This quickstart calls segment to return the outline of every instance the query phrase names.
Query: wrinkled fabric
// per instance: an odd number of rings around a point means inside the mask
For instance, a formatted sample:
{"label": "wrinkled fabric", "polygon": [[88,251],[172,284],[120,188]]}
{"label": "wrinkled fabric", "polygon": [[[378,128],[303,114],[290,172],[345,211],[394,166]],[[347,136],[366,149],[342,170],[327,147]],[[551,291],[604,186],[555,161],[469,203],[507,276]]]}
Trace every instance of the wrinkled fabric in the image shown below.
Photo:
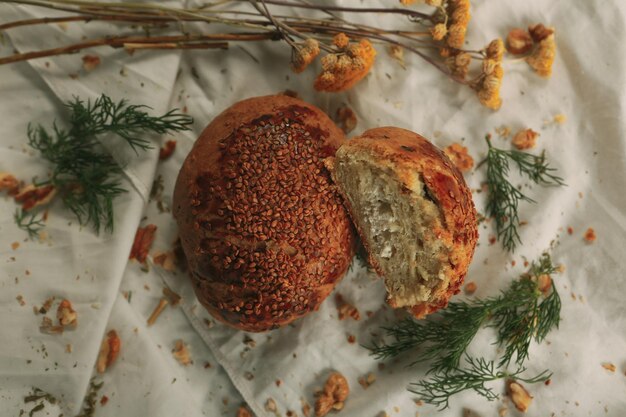
{"label": "wrinkled fabric", "polygon": [[[619,0],[599,3],[582,0],[551,3],[539,0],[510,2],[473,1],[468,43],[477,49],[514,28],[540,22],[556,27],[557,55],[552,79],[538,78],[524,62],[504,62],[503,107],[497,113],[481,107],[472,91],[451,81],[407,51],[405,70],[377,44],[378,58],[370,75],[349,92],[338,94],[315,93],[312,87],[315,72],[312,68],[297,76],[288,69],[290,50],[279,42],[251,43],[222,50],[128,53],[106,48],[0,67],[0,169],[26,181],[49,172],[45,161],[26,146],[28,122],[50,125],[55,118],[62,119],[63,103],[75,96],[94,99],[104,92],[116,100],[122,98],[152,107],[151,114],[161,114],[174,107],[187,111],[195,120],[192,131],[152,139],[156,147],[138,157],[114,137],[102,142],[124,168],[126,193],[116,201],[115,232],[95,235],[89,227],[81,227],[59,200],[52,204],[46,227],[49,238],[43,242],[28,241],[14,223],[15,202],[4,195],[0,198],[0,340],[0,408],[10,416],[33,407],[22,399],[36,386],[56,396],[61,401],[44,409],[51,414],[77,415],[88,388],[102,337],[110,329],[117,329],[123,346],[117,362],[96,380],[105,382],[98,394],[109,397],[106,406],[97,405],[96,416],[234,416],[238,407],[246,401],[257,416],[274,416],[265,405],[272,398],[280,415],[302,414],[302,403],[315,404],[314,396],[332,369],[346,375],[351,391],[340,417],[429,415],[458,416],[466,409],[487,416],[512,405],[504,395],[492,403],[470,391],[451,397],[449,408],[438,413],[429,405],[417,406],[408,385],[425,377],[427,364],[409,367],[411,352],[383,363],[374,359],[366,348],[383,333],[380,327],[394,323],[398,315],[384,305],[384,283],[356,262],[334,292],[359,308],[361,320],[339,320],[333,293],[317,311],[285,328],[262,334],[247,334],[214,322],[196,300],[184,271],[169,272],[151,264],[147,272],[127,258],[138,226],[152,223],[159,227],[151,253],[170,250],[177,235],[175,221],[148,196],[155,180],[162,179],[162,204],[168,207],[178,170],[201,130],[220,112],[240,99],[291,90],[332,115],[341,104],[351,106],[359,121],[351,136],[370,128],[390,125],[415,130],[442,147],[461,141],[477,162],[486,155],[485,135],[492,132],[494,145],[505,149],[511,145],[493,132],[497,127],[530,128],[540,133],[535,153],[543,151],[568,186],[555,188],[524,188],[538,203],[520,205],[522,245],[511,255],[489,240],[495,234],[490,221],[479,225],[480,240],[467,280],[478,284],[474,297],[494,296],[527,269],[524,264],[550,249],[554,262],[565,266],[564,273],[553,276],[563,301],[560,326],[540,345],[533,343],[526,365],[528,377],[549,368],[553,373],[550,384],[525,385],[534,398],[528,415],[623,415],[625,411],[626,316],[623,250],[626,243],[626,134],[626,55],[622,42],[626,38],[625,7]],[[55,46],[104,33],[108,25],[93,22],[84,27],[74,23],[7,30],[1,55]],[[32,310],[50,296],[70,299],[78,313],[78,327],[59,336],[39,333],[40,318]],[[145,324],[166,285],[183,296],[180,306],[167,306],[153,326]],[[497,359],[493,330],[483,330],[469,348],[469,354]],[[1,5],[2,21],[56,14],[38,9]],[[177,339],[187,343],[193,363],[183,367],[171,354]],[[91,72],[82,70],[82,54],[99,54],[103,63]],[[178,141],[173,156],[158,162],[158,146],[171,139]],[[477,191],[485,180],[484,168],[465,174],[470,188]],[[366,14],[362,22],[390,27],[398,20]],[[485,193],[473,193],[478,212],[485,213]],[[591,226],[599,238],[592,244],[584,243],[583,234]],[[357,380],[373,372],[376,381],[365,390]],[[551,122],[557,113],[567,116],[563,125]],[[498,394],[504,394],[504,382],[490,384]],[[618,368],[613,373],[602,367],[611,362]],[[24,307],[15,300],[21,294]]]}

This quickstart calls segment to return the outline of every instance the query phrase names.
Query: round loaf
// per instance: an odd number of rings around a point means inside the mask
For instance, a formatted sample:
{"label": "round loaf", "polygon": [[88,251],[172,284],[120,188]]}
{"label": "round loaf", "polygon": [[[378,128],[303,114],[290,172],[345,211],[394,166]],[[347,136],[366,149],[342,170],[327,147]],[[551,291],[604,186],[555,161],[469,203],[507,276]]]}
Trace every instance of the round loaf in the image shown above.
{"label": "round loaf", "polygon": [[446,155],[423,137],[408,130],[392,127],[384,127],[369,130],[345,143],[326,164],[340,190],[369,256],[370,265],[385,279],[388,303],[394,307],[406,307],[419,318],[446,306],[450,297],[459,291],[472,259],[478,235],[475,209],[470,192],[462,175]]}
{"label": "round loaf", "polygon": [[324,158],[332,156],[345,139],[340,129],[319,109],[302,101],[286,96],[265,96],[242,101],[225,110],[206,127],[183,164],[175,186],[173,206],[194,289],[199,300],[214,317],[238,329],[259,332],[283,326],[317,308],[346,272],[354,253],[355,238],[348,215],[323,165]]}

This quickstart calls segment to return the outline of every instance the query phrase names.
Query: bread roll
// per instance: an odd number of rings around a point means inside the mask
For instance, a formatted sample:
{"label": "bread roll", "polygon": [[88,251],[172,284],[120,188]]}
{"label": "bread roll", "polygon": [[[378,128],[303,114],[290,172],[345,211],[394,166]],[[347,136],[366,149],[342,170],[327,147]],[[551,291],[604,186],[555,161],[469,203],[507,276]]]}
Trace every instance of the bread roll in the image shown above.
{"label": "bread roll", "polygon": [[419,318],[446,306],[449,298],[459,290],[472,258],[478,234],[475,210],[470,192],[461,174],[444,153],[418,134],[400,128],[384,127],[369,130],[341,146],[334,158],[329,158],[326,163],[335,182],[338,186],[368,253],[370,265],[385,279],[388,303],[393,307],[406,307]]}
{"label": "bread roll", "polygon": [[198,299],[214,317],[234,327],[249,331],[263,331],[285,325],[317,308],[345,273],[353,256],[355,238],[348,214],[323,165],[324,158],[332,156],[344,140],[344,135],[321,110],[299,100],[285,96],[268,96],[244,100],[234,105],[215,118],[202,133],[181,168],[174,191],[174,215],[179,226],[182,247],[187,258],[190,274]]}

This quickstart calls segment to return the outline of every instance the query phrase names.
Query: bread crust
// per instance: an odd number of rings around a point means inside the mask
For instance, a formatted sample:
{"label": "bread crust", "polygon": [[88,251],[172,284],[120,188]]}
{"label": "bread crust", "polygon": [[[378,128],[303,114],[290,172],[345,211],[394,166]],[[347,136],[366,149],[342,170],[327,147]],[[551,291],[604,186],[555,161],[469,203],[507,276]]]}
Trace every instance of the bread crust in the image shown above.
{"label": "bread crust", "polygon": [[[438,238],[444,241],[451,250],[449,256],[451,268],[447,286],[433,296],[431,300],[411,307],[410,311],[415,317],[420,318],[446,306],[450,297],[459,291],[472,259],[478,236],[476,213],[471,194],[461,173],[444,153],[423,137],[411,131],[394,127],[382,127],[369,130],[344,144],[338,152],[368,152],[377,163],[392,170],[403,187],[411,190],[416,173],[426,188],[429,196],[436,204],[442,217],[442,229],[434,231]],[[339,188],[345,204],[354,222],[368,255],[368,261],[380,276],[384,277],[385,273],[369,248],[367,240],[348,198]],[[328,158],[326,165],[335,181],[335,158]],[[395,307],[392,299],[388,298],[388,302]]]}
{"label": "bread crust", "polygon": [[184,162],[175,185],[173,207],[196,296],[205,308],[217,319],[239,329],[250,331],[263,331],[283,326],[317,308],[346,272],[354,253],[355,237],[348,216],[337,191],[323,167],[323,159],[332,156],[345,139],[342,131],[319,109],[302,101],[286,96],[267,96],[248,99],[235,104],[216,117],[205,129]]}

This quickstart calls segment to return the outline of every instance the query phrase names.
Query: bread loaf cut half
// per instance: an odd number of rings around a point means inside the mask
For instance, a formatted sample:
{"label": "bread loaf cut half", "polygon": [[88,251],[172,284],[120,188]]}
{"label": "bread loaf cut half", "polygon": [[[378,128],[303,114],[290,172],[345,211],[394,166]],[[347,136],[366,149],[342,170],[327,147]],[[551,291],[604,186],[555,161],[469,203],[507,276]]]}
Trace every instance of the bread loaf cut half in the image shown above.
{"label": "bread loaf cut half", "polygon": [[287,324],[317,308],[346,272],[354,253],[355,236],[346,210],[324,167],[324,159],[333,155],[344,141],[344,134],[322,111],[302,101],[285,96],[267,96],[248,99],[235,104],[216,117],[202,133],[181,168],[174,191],[173,209],[195,292],[199,300],[214,317],[236,328],[251,331],[264,331]]}
{"label": "bread loaf cut half", "polygon": [[388,302],[393,308],[406,307],[419,318],[446,306],[449,298],[459,291],[472,258],[478,234],[475,210],[470,192],[461,174],[444,153],[418,134],[400,128],[384,127],[369,130],[341,146],[334,157],[326,159],[326,165],[341,193],[368,253],[371,266],[384,278]]}

